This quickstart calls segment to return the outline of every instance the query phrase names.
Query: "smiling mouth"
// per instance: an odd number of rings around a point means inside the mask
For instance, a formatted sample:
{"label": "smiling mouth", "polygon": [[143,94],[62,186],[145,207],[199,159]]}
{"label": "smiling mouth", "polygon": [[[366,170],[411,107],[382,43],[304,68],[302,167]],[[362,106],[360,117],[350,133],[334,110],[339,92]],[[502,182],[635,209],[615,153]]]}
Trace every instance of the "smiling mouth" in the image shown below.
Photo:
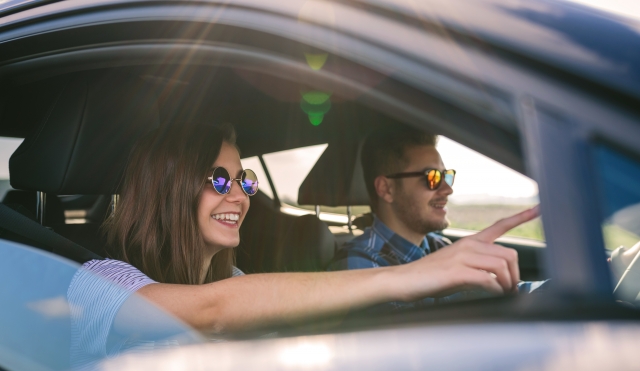
{"label": "smiling mouth", "polygon": [[240,215],[239,213],[221,213],[219,214],[215,214],[211,215],[211,218],[222,224],[229,226],[237,226],[239,221]]}
{"label": "smiling mouth", "polygon": [[435,209],[441,210],[445,210],[446,212],[446,207],[447,201],[437,201],[433,202],[430,202],[429,205],[430,206]]}

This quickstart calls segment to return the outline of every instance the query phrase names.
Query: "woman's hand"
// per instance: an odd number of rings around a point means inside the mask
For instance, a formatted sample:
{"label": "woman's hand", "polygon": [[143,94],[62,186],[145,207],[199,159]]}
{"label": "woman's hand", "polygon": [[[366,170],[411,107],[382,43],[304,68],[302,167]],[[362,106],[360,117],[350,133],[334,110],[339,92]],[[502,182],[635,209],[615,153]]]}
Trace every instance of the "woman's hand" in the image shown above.
{"label": "woman's hand", "polygon": [[398,287],[404,288],[400,300],[407,301],[414,301],[424,297],[445,296],[454,292],[471,289],[483,289],[491,293],[500,294],[516,292],[520,278],[517,251],[492,243],[499,237],[516,226],[531,220],[539,215],[538,206],[501,220],[477,234],[463,238],[448,246],[418,261],[406,265],[394,267],[395,275],[399,278]]}

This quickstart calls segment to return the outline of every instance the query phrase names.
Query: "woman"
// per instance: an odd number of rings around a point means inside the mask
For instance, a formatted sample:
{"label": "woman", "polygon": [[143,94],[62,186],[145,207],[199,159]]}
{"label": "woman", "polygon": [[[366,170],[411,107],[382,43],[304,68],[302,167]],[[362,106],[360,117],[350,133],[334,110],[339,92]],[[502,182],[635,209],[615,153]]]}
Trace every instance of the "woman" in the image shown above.
{"label": "woman", "polygon": [[[280,273],[244,275],[233,266],[233,250],[240,242],[239,229],[250,205],[248,194],[254,191],[241,188],[240,180],[232,180],[229,191],[212,185],[213,170],[223,168],[234,178],[242,178],[243,170],[231,126],[179,126],[144,137],[135,147],[127,169],[117,210],[106,226],[112,259],[84,263],[85,270],[98,273],[118,282],[131,292],[135,291],[193,327],[204,331],[225,332],[293,321],[316,316],[342,313],[349,310],[389,301],[413,301],[423,297],[444,295],[459,290],[478,288],[499,294],[513,292],[519,280],[516,251],[493,244],[493,240],[512,228],[537,216],[537,209],[532,209],[503,220],[476,235],[465,238],[419,261],[401,266],[351,271],[307,273]],[[120,312],[115,319],[116,326],[121,317]]]}

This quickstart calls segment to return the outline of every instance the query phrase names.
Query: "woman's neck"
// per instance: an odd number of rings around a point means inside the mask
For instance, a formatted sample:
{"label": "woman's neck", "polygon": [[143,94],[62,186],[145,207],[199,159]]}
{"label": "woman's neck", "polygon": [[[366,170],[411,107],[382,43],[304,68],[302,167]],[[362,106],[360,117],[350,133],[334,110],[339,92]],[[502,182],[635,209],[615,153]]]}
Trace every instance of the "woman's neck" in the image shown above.
{"label": "woman's neck", "polygon": [[215,254],[215,252],[210,252],[206,251],[204,255],[203,260],[203,264],[200,277],[200,284],[204,283],[207,276],[208,271],[210,267],[212,259]]}

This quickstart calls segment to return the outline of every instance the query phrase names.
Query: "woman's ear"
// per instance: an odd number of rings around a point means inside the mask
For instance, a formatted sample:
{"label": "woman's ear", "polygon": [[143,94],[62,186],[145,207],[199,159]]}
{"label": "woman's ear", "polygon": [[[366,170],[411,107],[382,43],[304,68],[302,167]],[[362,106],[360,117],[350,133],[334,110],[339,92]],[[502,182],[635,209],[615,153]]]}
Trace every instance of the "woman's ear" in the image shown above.
{"label": "woman's ear", "polygon": [[394,193],[394,184],[392,179],[389,179],[384,176],[378,176],[374,181],[374,186],[379,199],[383,200],[388,203],[392,203],[394,199],[393,195]]}

